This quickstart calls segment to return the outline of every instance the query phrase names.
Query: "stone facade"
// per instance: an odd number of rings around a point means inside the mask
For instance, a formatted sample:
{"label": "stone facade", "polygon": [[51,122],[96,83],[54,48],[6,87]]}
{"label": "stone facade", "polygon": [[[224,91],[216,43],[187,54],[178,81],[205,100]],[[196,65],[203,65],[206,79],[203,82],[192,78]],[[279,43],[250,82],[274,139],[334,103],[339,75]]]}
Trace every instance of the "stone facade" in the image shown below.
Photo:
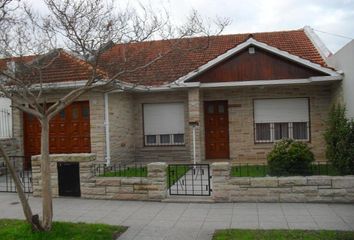
{"label": "stone facade", "polygon": [[[20,146],[16,138],[11,138],[7,139],[0,139],[0,143],[4,148],[8,156],[20,156]],[[0,156],[0,175],[2,175],[5,170],[4,161]],[[23,160],[20,158],[16,158],[16,162],[17,161],[15,166],[19,168],[22,168],[22,162],[18,162],[18,160]]]}
{"label": "stone facade", "polygon": [[231,164],[227,162],[221,163],[213,163],[211,167],[212,174],[213,190],[212,197],[214,201],[219,202],[334,202],[343,202],[354,203],[354,176],[345,176],[341,177],[323,176],[295,177],[266,177],[262,178],[240,177],[230,177],[230,172]]}
{"label": "stone facade", "polygon": [[[109,120],[111,159],[111,163],[142,162],[191,162],[193,158],[192,145],[192,128],[188,123],[196,121],[200,123],[196,130],[196,143],[197,161],[205,161],[204,110],[204,101],[227,100],[229,105],[229,136],[230,160],[234,163],[243,163],[256,164],[266,162],[266,155],[273,148],[273,143],[254,143],[253,99],[276,98],[308,97],[310,105],[310,145],[317,161],[325,161],[325,144],[323,136],[325,129],[325,121],[334,96],[335,85],[312,85],[252,87],[213,89],[203,89],[197,88],[156,92],[142,92],[138,93],[118,92],[109,94]],[[143,103],[167,103],[169,102],[183,102],[185,106],[185,146],[144,146]],[[82,97],[78,100],[90,100],[91,142],[91,151],[96,154],[98,162],[106,162],[105,128],[104,115],[104,97],[102,93],[93,92]],[[22,131],[22,118],[17,110],[14,114],[14,136],[23,142]],[[56,100],[61,95],[57,93],[47,97],[48,102]]]}
{"label": "stone facade", "polygon": [[[228,100],[229,108],[229,131],[230,153],[230,160],[235,163],[241,162],[253,164],[266,162],[266,155],[273,148],[273,143],[254,143],[254,127],[253,104],[253,99],[272,98],[281,98],[304,97],[308,97],[310,104],[310,145],[317,161],[325,161],[325,144],[323,136],[325,129],[325,121],[327,118],[332,96],[331,91],[332,85],[299,85],[295,86],[261,87],[250,87],[220,90],[207,90],[203,91],[203,101],[214,100]],[[204,146],[204,136],[202,135],[201,145]],[[206,158],[203,154],[202,159]]]}
{"label": "stone facade", "polygon": [[126,162],[130,162],[135,160],[135,149],[134,120],[134,109],[133,96],[128,93],[113,93],[108,95],[109,97],[109,127],[110,137],[111,159],[111,163]]}
{"label": "stone facade", "polygon": [[[85,198],[102,199],[133,200],[151,200],[158,201],[166,198],[167,180],[166,173],[167,163],[152,163],[147,165],[148,176],[144,178],[142,177],[95,177],[92,172],[92,166],[95,162],[96,158],[94,154],[55,154],[50,156],[51,180],[53,198],[59,196],[58,182],[57,163],[60,162],[78,162],[80,169],[80,179],[81,197]],[[33,186],[33,196],[41,196],[41,183],[40,156],[34,156],[32,160]]]}
{"label": "stone facade", "polygon": [[[188,118],[188,96],[186,91],[165,91],[167,92],[149,93],[139,93],[134,94],[134,112],[135,142],[136,146],[135,151],[135,160],[141,162],[189,162],[191,158],[190,157],[190,145]],[[143,103],[172,103],[175,102],[183,102],[185,105],[185,146],[162,146],[158,147],[152,146],[144,146],[143,131]]]}

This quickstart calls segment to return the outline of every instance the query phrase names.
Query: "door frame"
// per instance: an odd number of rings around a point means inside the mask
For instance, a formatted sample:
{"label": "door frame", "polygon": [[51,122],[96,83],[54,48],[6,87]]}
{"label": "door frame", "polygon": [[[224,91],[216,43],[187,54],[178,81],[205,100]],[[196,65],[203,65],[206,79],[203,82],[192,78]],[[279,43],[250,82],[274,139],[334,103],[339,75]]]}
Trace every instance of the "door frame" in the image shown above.
{"label": "door frame", "polygon": [[[229,115],[228,104],[228,100],[205,100],[207,101],[203,101],[204,107],[203,105],[204,123],[204,140],[205,154],[205,158],[206,160],[225,159],[230,159],[230,134],[229,129],[230,131],[229,122]],[[206,119],[207,115],[207,109],[208,103],[216,103],[218,102],[223,102],[225,105],[225,109],[227,125],[227,156],[218,158],[212,157],[208,157],[207,154],[207,140],[206,133],[207,123]]]}

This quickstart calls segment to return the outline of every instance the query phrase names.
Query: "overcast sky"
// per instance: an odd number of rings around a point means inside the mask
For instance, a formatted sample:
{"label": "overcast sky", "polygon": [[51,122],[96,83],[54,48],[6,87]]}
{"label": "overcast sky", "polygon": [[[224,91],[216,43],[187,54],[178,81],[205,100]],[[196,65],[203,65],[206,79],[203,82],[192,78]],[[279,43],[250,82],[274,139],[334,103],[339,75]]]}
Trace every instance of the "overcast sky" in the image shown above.
{"label": "overcast sky", "polygon": [[[299,29],[307,25],[311,26],[313,29],[327,32],[354,38],[354,0],[247,0],[150,0],[139,0],[143,4],[149,4],[157,8],[163,7],[169,10],[175,22],[181,22],[187,16],[191,9],[196,9],[202,16],[214,18],[217,16],[230,18],[232,22],[230,26],[225,30],[224,34],[233,33],[256,32]],[[351,40],[350,39],[338,37],[316,31],[316,32],[330,50],[335,52]],[[30,0],[34,7],[41,9],[39,0]],[[121,0],[118,2],[127,2],[131,5],[135,5],[137,1],[127,0]]]}

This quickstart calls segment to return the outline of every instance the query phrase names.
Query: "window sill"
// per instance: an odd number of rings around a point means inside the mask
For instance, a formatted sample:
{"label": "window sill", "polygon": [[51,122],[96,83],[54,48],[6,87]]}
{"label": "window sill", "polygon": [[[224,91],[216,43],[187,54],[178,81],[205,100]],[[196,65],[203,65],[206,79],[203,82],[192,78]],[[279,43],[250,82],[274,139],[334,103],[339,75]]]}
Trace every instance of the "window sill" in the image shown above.
{"label": "window sill", "polygon": [[186,145],[161,145],[159,146],[143,146],[142,145],[141,150],[152,151],[168,151],[172,150],[183,151],[187,150],[187,149]]}

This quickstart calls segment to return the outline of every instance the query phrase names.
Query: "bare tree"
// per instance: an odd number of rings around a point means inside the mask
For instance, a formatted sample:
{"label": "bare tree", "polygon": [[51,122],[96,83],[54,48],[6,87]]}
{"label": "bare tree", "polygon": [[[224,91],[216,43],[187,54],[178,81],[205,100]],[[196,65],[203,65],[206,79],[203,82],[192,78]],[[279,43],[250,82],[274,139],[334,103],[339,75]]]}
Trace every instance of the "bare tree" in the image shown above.
{"label": "bare tree", "polygon": [[[25,217],[27,221],[31,225],[34,230],[39,230],[42,228],[39,224],[38,215],[33,216],[32,211],[27,198],[24,192],[23,186],[14,166],[12,165],[9,157],[1,143],[0,144],[0,156],[3,158],[6,165],[9,170],[9,172],[14,181],[15,186],[22,206]],[[7,31],[14,23],[13,14],[17,7],[18,1],[10,0],[0,0],[0,27],[1,37],[0,39],[2,46],[6,40],[2,37],[6,36],[3,33]],[[0,86],[3,87],[2,82],[0,78]],[[0,97],[2,94],[0,90]]]}
{"label": "bare tree", "polygon": [[[227,19],[216,21],[212,28],[196,11],[192,11],[184,24],[177,26],[170,22],[169,14],[165,10],[155,11],[151,7],[142,5],[138,8],[117,8],[113,1],[109,3],[99,0],[44,0],[50,14],[45,16],[33,12],[29,7],[25,6],[20,10],[25,12],[25,18],[19,18],[11,25],[11,30],[4,33],[1,39],[2,43],[0,51],[14,63],[13,67],[9,67],[0,71],[3,83],[0,87],[0,93],[11,99],[13,107],[21,111],[34,116],[39,120],[41,127],[41,158],[42,206],[42,218],[39,225],[35,225],[34,229],[47,231],[51,229],[53,216],[49,150],[49,121],[67,106],[84,94],[94,89],[118,88],[125,89],[118,77],[149,67],[172,51],[179,51],[182,47],[186,48],[186,44],[181,45],[178,40],[185,41],[186,38],[193,36],[206,36],[220,33],[229,22]],[[45,94],[47,83],[44,73],[64,51],[69,52],[77,57],[85,64],[89,65],[90,73],[84,85],[72,90],[55,102],[49,105],[46,101]],[[103,65],[102,56],[113,44],[125,44],[136,43],[154,39],[170,39],[174,38],[167,50],[161,52],[154,57],[145,62],[131,65],[129,61],[134,62],[134,59],[121,57],[123,63],[115,67],[113,75],[102,70]],[[33,224],[31,211],[27,220]],[[139,81],[130,87],[135,88],[139,83]],[[195,47],[187,44],[191,49]],[[105,68],[111,66],[106,63]]]}

